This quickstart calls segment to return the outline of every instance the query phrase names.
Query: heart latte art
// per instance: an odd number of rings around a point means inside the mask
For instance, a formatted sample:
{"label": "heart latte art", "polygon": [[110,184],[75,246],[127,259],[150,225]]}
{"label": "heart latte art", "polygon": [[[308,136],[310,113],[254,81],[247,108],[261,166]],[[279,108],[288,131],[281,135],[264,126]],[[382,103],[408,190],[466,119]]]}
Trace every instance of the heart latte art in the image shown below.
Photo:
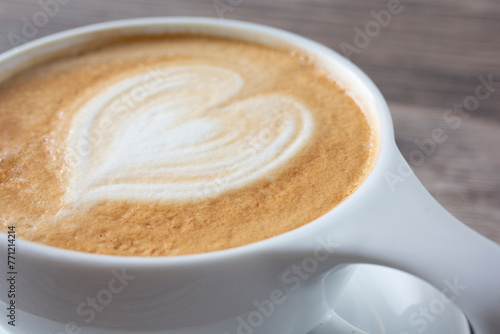
{"label": "heart latte art", "polygon": [[75,166],[68,194],[72,202],[113,199],[171,200],[189,200],[216,196],[227,190],[239,188],[267,174],[290,159],[308,140],[313,128],[313,120],[308,110],[293,98],[276,94],[270,94],[233,101],[221,107],[244,87],[244,79],[236,72],[219,67],[198,65],[160,68],[151,74],[137,74],[114,83],[82,106],[73,122],[69,144],[73,151],[80,154],[81,158]]}
{"label": "heart latte art", "polygon": [[377,150],[375,137],[367,117],[353,100],[318,66],[299,50],[269,47],[250,42],[203,36],[128,36],[106,39],[102,35],[91,42],[57,54],[50,59],[35,58],[34,63],[0,82],[0,231],[5,232],[14,224],[19,238],[66,249],[101,254],[135,256],[158,256],[200,253],[236,247],[275,236],[309,223],[331,210],[356,190],[370,171]]}

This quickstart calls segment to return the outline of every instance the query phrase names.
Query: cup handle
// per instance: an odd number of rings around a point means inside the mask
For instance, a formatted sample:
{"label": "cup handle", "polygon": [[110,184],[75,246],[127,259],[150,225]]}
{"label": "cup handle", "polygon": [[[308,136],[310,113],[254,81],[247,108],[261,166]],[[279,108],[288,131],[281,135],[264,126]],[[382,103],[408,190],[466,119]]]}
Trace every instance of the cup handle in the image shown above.
{"label": "cup handle", "polygon": [[345,217],[341,218],[343,227],[338,230],[335,226],[335,233],[343,241],[344,251],[354,256],[353,262],[379,264],[408,272],[425,280],[441,291],[446,298],[456,303],[464,312],[476,334],[500,334],[500,247],[492,241],[480,235],[460,222],[437,203],[419,181],[397,149],[396,154],[392,154],[392,160],[376,172],[384,176],[376,178],[369,186],[376,190],[376,196],[371,192],[365,199],[362,207],[342,213]]}

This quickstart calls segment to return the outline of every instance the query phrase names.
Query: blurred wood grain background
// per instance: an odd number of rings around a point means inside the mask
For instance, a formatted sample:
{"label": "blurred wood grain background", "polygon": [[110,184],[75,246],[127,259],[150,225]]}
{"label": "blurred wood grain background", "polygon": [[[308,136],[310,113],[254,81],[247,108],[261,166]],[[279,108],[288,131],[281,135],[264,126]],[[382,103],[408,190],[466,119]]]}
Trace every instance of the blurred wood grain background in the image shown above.
{"label": "blurred wood grain background", "polygon": [[[388,100],[393,116],[398,146],[424,184],[443,206],[468,225],[500,244],[500,2],[496,0],[424,0],[420,1],[402,0],[386,26],[371,30],[368,43],[361,43],[355,29],[365,30],[366,25],[375,20],[373,12],[377,13],[388,8],[394,0],[167,0],[60,0],[59,8],[45,21],[38,13],[44,9],[41,3],[53,3],[54,0],[0,0],[0,53],[14,46],[9,36],[22,35],[22,28],[26,20],[38,19],[40,26],[30,40],[71,28],[104,21],[136,17],[161,16],[203,16],[250,21],[286,29],[318,41],[342,53],[342,45],[358,46],[356,52],[348,57],[371,77]],[[445,113],[455,105],[463,104],[469,96],[474,96],[479,76],[498,82],[489,97],[479,101],[477,108],[454,129],[443,120]],[[415,141],[429,139],[434,128],[443,128],[449,139],[437,146],[435,152],[419,160],[413,152],[420,149]]]}

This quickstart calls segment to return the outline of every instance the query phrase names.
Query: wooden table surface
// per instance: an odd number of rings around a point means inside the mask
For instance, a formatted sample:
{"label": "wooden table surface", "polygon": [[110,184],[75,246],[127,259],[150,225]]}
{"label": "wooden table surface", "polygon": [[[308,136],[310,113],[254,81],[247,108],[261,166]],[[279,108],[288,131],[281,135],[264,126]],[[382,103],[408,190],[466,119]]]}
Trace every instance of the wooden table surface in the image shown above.
{"label": "wooden table surface", "polygon": [[[377,32],[372,11],[387,10],[390,0],[214,0],[110,0],[65,0],[52,18],[39,14],[43,9],[36,0],[0,0],[0,52],[11,49],[13,35],[22,36],[22,28],[26,21],[38,20],[40,27],[29,40],[67,29],[104,21],[136,17],[159,16],[205,16],[250,21],[283,28],[318,41],[340,52],[346,51],[349,45],[358,48],[348,57],[371,77],[388,100],[394,120],[397,142],[404,156],[409,159],[413,169],[427,188],[444,207],[465,223],[500,244],[500,2],[496,0],[427,0],[419,1],[403,0],[381,29]],[[437,146],[435,152],[419,160],[419,153],[411,153],[419,149],[415,141],[429,139],[434,128],[443,128],[449,139]],[[468,109],[476,109],[467,117],[461,117],[461,124],[453,128],[442,117],[459,115],[447,112],[451,107],[469,102]],[[480,77],[489,78],[499,83],[491,87],[493,91],[485,100],[473,100]],[[369,40],[356,39],[356,28],[363,29],[371,28]]]}

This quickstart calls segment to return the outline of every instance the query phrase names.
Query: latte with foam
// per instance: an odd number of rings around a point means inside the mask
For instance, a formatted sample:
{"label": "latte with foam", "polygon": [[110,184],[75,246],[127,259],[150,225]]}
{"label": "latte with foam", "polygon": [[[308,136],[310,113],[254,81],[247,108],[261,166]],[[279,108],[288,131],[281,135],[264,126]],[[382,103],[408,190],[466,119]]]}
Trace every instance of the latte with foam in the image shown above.
{"label": "latte with foam", "polygon": [[20,238],[61,248],[101,254],[140,256],[180,255],[212,251],[243,245],[281,234],[308,223],[326,213],[350,195],[365,179],[371,168],[376,150],[374,134],[367,117],[353,100],[327,74],[298,52],[235,40],[211,37],[180,36],[133,37],[110,41],[70,55],[61,55],[11,76],[0,85],[0,219],[2,232],[14,224]]}

